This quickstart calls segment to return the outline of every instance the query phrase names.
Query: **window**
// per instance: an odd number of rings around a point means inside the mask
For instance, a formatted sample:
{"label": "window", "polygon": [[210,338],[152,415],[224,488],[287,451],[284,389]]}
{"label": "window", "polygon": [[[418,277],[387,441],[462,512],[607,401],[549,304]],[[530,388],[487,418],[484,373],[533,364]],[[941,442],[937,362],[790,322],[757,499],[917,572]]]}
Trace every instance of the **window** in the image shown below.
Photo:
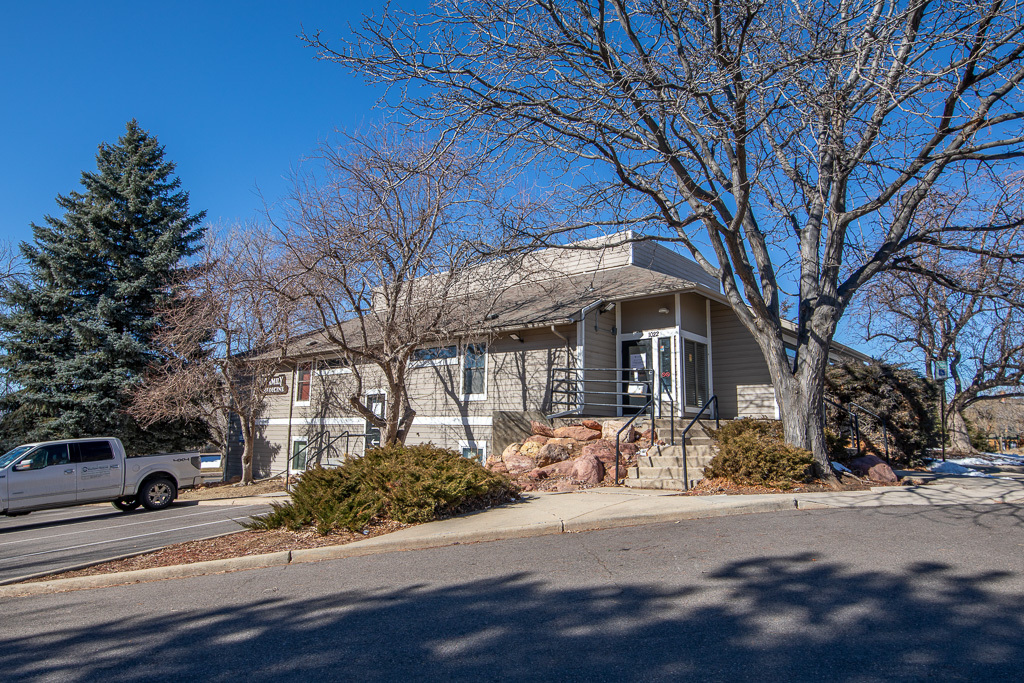
{"label": "window", "polygon": [[306,468],[307,452],[307,440],[294,439],[292,443],[292,469],[297,470],[303,470]]}
{"label": "window", "polygon": [[298,365],[296,372],[296,402],[303,402],[307,403],[310,401],[311,379],[311,363],[303,363]]}
{"label": "window", "polygon": [[96,441],[81,442],[77,444],[80,458],[80,462],[90,462],[106,460],[111,460],[114,456],[109,442],[104,440]]}
{"label": "window", "polygon": [[463,369],[463,393],[466,398],[481,399],[486,396],[486,344],[470,344],[466,346]]}
{"label": "window", "polygon": [[462,456],[469,459],[477,460],[482,464],[486,462],[486,442],[460,441],[459,443]]}
{"label": "window", "polygon": [[18,464],[17,470],[31,470],[42,469],[49,466],[63,465],[70,464],[71,460],[67,444],[56,444],[52,445],[42,446],[33,451]]}
{"label": "window", "polygon": [[347,358],[337,357],[320,359],[317,362],[317,373],[323,375],[331,375],[351,372],[350,366],[350,362]]}
{"label": "window", "polygon": [[707,353],[707,345],[690,340],[686,340],[684,362],[686,405],[692,407],[702,407],[709,397],[708,386]]}
{"label": "window", "polygon": [[413,367],[420,367],[446,365],[454,364],[458,362],[458,351],[455,345],[439,347],[427,347],[414,350],[411,358]]}

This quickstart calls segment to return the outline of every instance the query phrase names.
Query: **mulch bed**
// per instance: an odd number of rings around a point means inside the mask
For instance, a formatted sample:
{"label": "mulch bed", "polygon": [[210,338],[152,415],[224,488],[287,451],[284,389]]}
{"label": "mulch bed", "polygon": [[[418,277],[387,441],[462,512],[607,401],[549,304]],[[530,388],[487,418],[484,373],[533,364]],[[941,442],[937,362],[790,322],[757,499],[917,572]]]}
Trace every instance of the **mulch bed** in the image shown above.
{"label": "mulch bed", "polygon": [[247,530],[215,538],[176,544],[146,554],[96,565],[78,570],[70,571],[29,580],[31,582],[95,575],[240,557],[283,551],[341,545],[393,532],[411,525],[394,522],[387,522],[369,528],[366,534],[341,531],[320,535],[313,531],[294,532],[283,530],[259,531]]}
{"label": "mulch bed", "polygon": [[788,489],[783,489],[764,486],[742,486],[723,478],[707,479],[701,481],[682,495],[695,496],[723,495],[781,494],[816,492],[853,491],[864,491],[875,487],[887,485],[863,479],[843,473],[840,479],[840,489],[835,489],[819,480],[803,483]]}

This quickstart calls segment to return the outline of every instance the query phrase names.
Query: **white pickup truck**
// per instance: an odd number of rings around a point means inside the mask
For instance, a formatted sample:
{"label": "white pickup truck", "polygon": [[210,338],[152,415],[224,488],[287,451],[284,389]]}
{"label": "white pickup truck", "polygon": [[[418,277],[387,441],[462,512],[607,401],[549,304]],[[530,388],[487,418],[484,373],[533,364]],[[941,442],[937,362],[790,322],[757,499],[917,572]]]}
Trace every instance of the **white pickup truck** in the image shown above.
{"label": "white pickup truck", "polygon": [[163,454],[127,457],[121,441],[115,438],[89,438],[43,442],[20,445],[0,457],[0,515],[17,516],[36,510],[108,501],[122,511],[135,510],[140,504],[151,511],[165,508],[176,498],[179,490],[199,485],[202,481],[201,460],[199,453]]}

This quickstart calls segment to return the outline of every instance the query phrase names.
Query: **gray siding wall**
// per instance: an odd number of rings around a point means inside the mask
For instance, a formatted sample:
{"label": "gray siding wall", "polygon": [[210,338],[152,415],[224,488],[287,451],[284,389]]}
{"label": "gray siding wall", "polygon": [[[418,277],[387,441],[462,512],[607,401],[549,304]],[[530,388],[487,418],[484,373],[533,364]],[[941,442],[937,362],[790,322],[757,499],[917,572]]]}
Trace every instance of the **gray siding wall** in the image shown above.
{"label": "gray siding wall", "polygon": [[[504,336],[488,340],[486,396],[483,400],[466,400],[462,393],[462,363],[409,368],[408,381],[410,400],[417,414],[407,443],[414,444],[430,442],[455,449],[461,441],[483,443],[490,453],[491,423],[494,411],[550,411],[556,368],[574,364],[577,328],[573,325],[555,328],[568,340],[568,345],[548,328],[518,333],[523,343]],[[345,392],[354,380],[352,373],[324,374],[314,371],[310,405],[292,404],[295,393],[294,370],[286,370],[287,393],[270,397],[261,433],[255,445],[254,466],[258,477],[285,471],[295,437],[309,437],[319,431],[327,431],[333,436],[347,430],[356,434],[365,431],[365,422],[345,405]],[[386,386],[375,368],[363,368],[363,394],[374,393]],[[241,444],[232,444],[230,458],[232,470],[228,476],[240,475]],[[352,441],[354,454],[362,451],[361,440]],[[612,324],[605,319],[603,324],[609,331]]]}
{"label": "gray siding wall", "polygon": [[[759,346],[729,307],[712,300],[711,305],[711,331],[713,390],[718,397],[722,418],[774,415],[774,397],[770,375]],[[771,397],[770,405],[766,405],[766,396]]]}
{"label": "gray siding wall", "polygon": [[[621,308],[621,333],[625,334],[642,332],[648,330],[675,327],[675,296],[671,294],[643,299],[626,301],[619,304]],[[668,314],[659,313],[660,308],[668,308]]]}
{"label": "gray siding wall", "polygon": [[[616,315],[614,310],[602,313],[595,310],[589,313],[586,319],[581,323],[583,331],[584,368],[618,368],[616,338],[611,329],[615,326]],[[614,416],[617,409],[613,406],[600,406],[597,404],[611,404],[618,400],[615,396],[600,392],[617,392],[616,372],[612,371],[596,372],[591,370],[585,373],[585,401],[588,406],[594,406],[585,411],[588,416]]]}
{"label": "gray siding wall", "polygon": [[680,297],[680,326],[685,331],[702,336],[707,336],[707,299],[699,294],[689,293],[682,293]]}
{"label": "gray siding wall", "polygon": [[710,288],[716,292],[720,291],[720,282],[700,267],[697,263],[662,244],[654,242],[637,242],[632,245],[632,264],[652,270],[684,279]]}

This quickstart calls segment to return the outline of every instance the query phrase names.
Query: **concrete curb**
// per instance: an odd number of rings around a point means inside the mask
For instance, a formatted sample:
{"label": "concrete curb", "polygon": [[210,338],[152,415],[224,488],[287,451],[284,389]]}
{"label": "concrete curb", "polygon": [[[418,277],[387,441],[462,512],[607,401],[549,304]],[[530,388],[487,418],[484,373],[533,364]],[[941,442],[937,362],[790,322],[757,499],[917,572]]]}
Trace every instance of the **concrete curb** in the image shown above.
{"label": "concrete curb", "polygon": [[409,539],[384,536],[343,545],[288,551],[195,563],[30,583],[0,586],[0,598],[24,597],[177,578],[186,578],[230,572],[402,551],[419,550],[454,545],[606,529],[683,520],[796,509],[796,502],[791,496],[780,496],[780,500],[743,502],[739,504],[717,506],[694,510],[664,511],[616,516],[588,520],[586,515],[566,521],[559,520],[475,531],[452,532],[428,534]]}

